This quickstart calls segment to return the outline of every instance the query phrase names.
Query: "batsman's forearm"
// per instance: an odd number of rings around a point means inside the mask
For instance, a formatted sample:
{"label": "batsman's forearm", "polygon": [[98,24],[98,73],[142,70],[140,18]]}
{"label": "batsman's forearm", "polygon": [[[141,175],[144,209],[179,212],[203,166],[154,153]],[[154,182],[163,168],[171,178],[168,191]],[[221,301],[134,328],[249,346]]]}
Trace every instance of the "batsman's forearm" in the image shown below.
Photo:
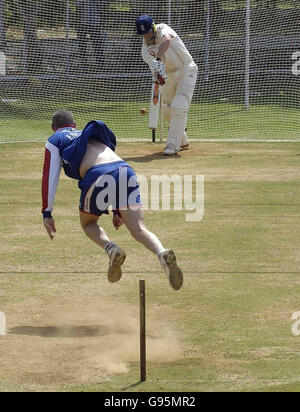
{"label": "batsman's forearm", "polygon": [[166,36],[163,40],[159,47],[156,57],[157,58],[162,59],[164,56],[169,47],[170,47],[171,39],[169,36]]}

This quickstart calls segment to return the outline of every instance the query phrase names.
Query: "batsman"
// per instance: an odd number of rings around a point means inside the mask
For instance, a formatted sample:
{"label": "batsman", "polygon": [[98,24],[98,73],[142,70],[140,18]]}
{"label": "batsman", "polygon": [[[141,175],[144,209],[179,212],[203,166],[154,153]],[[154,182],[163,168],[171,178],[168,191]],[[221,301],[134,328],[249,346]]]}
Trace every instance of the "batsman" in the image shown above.
{"label": "batsman", "polygon": [[188,148],[189,142],[186,131],[188,113],[194,91],[197,78],[198,68],[182,40],[172,28],[163,23],[156,25],[151,17],[147,15],[142,15],[136,21],[137,34],[143,37],[142,58],[149,66],[153,76],[153,81],[157,81],[161,84],[163,103],[162,109],[164,118],[169,125],[169,131],[166,146],[164,150],[164,154],[169,156],[176,155],[180,150]]}

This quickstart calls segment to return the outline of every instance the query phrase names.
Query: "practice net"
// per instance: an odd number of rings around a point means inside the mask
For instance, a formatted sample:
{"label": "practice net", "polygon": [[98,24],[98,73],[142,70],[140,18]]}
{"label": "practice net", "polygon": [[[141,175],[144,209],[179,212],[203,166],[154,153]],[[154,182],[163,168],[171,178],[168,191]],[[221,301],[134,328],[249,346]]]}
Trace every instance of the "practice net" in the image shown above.
{"label": "practice net", "polygon": [[[151,75],[148,67],[141,59],[141,39],[136,35],[134,21],[140,14],[150,14],[157,23],[169,23],[182,38],[200,69],[188,122],[188,136],[195,139],[232,139],[285,140],[300,139],[299,100],[300,49],[300,4],[290,0],[164,0],[1,0],[0,5],[0,142],[43,140],[49,136],[52,113],[59,108],[66,108],[73,112],[80,128],[93,118],[105,121],[118,138],[151,140],[151,133],[148,127],[148,116],[141,114],[141,108],[149,108],[151,88]],[[163,132],[166,138],[167,127],[165,123]]]}

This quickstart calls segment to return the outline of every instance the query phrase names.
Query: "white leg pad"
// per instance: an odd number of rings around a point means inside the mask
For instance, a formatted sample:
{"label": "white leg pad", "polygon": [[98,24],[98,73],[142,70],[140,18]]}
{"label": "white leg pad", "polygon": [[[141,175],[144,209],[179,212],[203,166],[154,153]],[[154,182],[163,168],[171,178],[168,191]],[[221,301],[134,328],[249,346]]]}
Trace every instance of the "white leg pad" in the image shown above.
{"label": "white leg pad", "polygon": [[180,149],[181,140],[184,135],[186,127],[188,114],[189,105],[189,101],[185,96],[181,95],[177,95],[174,99],[171,105],[171,118],[168,136],[167,141],[167,147],[172,147],[178,152]]}
{"label": "white leg pad", "polygon": [[184,132],[184,134],[182,138],[181,139],[181,147],[186,148],[189,144],[189,140],[186,132]]}

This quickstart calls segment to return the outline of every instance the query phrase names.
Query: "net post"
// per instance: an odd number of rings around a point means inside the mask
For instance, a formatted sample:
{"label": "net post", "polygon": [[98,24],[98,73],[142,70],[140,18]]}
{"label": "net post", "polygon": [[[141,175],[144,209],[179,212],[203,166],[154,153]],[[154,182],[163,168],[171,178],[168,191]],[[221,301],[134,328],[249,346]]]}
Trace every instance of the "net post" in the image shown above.
{"label": "net post", "polygon": [[66,3],[66,18],[65,31],[66,49],[65,54],[66,70],[66,74],[69,75],[70,73],[70,0],[67,0]]}
{"label": "net post", "polygon": [[171,26],[172,12],[172,0],[168,0],[168,25]]}
{"label": "net post", "polygon": [[250,44],[251,37],[250,39],[251,33],[251,0],[245,0],[246,2],[246,35],[245,44],[246,42],[245,53],[246,57],[245,62],[245,109],[248,110],[250,109],[250,53],[251,49]]}
{"label": "net post", "polygon": [[5,0],[1,1],[3,2],[0,2],[0,52],[5,52],[6,39],[5,22]]}
{"label": "net post", "polygon": [[204,57],[205,63],[205,79],[208,83],[210,75],[210,26],[210,0],[206,0],[206,9],[207,7],[206,14],[206,20],[205,39],[204,38],[205,50]]}
{"label": "net post", "polygon": [[145,280],[140,280],[139,283],[139,287],[140,309],[140,381],[142,382],[146,381],[146,320],[145,297]]}

